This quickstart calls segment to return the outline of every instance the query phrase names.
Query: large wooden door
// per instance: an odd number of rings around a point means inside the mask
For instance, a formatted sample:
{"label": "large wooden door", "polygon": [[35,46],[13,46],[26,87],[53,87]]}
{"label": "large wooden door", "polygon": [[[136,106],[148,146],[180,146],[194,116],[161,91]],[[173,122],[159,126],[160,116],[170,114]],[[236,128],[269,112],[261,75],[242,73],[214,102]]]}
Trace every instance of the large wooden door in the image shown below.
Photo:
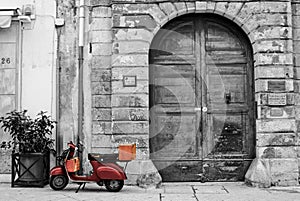
{"label": "large wooden door", "polygon": [[242,180],[254,154],[254,104],[251,50],[248,42],[231,23],[213,16],[205,15],[194,15],[181,18],[166,25],[165,29],[160,30],[151,45],[150,58],[150,146],[151,158],[165,181],[197,181],[204,177],[212,181],[231,181]]}

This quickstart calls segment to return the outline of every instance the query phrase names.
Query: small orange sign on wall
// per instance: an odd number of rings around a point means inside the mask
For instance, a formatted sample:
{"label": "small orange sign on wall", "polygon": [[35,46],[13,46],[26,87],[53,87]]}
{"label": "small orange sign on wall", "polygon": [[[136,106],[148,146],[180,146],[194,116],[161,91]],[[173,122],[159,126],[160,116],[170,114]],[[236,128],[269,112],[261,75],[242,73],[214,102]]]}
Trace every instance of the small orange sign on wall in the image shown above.
{"label": "small orange sign on wall", "polygon": [[136,144],[121,144],[123,145],[119,145],[118,150],[119,148],[119,160],[127,161],[132,160],[134,160],[136,157]]}

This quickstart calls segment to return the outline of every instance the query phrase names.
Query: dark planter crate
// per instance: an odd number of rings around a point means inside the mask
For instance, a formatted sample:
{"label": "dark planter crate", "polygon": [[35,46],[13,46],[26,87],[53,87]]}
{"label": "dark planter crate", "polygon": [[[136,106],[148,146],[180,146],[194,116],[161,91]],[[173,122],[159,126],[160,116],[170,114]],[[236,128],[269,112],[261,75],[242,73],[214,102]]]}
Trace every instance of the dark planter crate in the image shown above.
{"label": "dark planter crate", "polygon": [[13,187],[17,186],[38,187],[42,187],[49,183],[50,161],[50,154],[48,153],[13,153],[12,156],[12,169],[11,186]]}

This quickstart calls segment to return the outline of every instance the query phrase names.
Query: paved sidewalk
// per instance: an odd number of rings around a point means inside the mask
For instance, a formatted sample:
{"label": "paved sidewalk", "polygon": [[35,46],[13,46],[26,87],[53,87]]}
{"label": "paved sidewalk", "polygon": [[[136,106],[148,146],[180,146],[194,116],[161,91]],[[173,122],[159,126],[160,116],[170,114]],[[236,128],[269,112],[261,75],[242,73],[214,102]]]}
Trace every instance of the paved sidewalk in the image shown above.
{"label": "paved sidewalk", "polygon": [[262,189],[245,186],[243,183],[225,183],[164,183],[160,189],[143,189],[136,186],[125,186],[119,193],[111,193],[106,191],[104,187],[100,187],[93,183],[87,184],[84,190],[80,190],[77,194],[75,191],[79,185],[75,184],[69,184],[63,191],[53,191],[48,185],[43,188],[29,188],[19,187],[11,188],[9,183],[5,183],[0,184],[0,201],[47,201],[51,200],[58,201],[136,201],[214,201],[292,201],[300,201],[300,187],[275,187],[267,189]]}

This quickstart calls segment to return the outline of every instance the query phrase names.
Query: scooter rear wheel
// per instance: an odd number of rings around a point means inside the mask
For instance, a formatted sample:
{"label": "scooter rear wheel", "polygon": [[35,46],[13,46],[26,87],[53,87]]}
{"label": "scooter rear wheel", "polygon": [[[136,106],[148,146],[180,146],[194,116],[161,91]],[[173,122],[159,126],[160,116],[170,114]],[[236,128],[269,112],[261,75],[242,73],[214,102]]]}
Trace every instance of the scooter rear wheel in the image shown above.
{"label": "scooter rear wheel", "polygon": [[56,176],[51,176],[50,181],[50,187],[54,190],[60,190],[64,189],[67,185],[68,184],[68,180],[69,180],[67,176],[63,175],[54,175]]}
{"label": "scooter rear wheel", "polygon": [[105,181],[104,181],[106,189],[111,192],[117,192],[121,190],[123,188],[124,182],[123,180],[107,180]]}

